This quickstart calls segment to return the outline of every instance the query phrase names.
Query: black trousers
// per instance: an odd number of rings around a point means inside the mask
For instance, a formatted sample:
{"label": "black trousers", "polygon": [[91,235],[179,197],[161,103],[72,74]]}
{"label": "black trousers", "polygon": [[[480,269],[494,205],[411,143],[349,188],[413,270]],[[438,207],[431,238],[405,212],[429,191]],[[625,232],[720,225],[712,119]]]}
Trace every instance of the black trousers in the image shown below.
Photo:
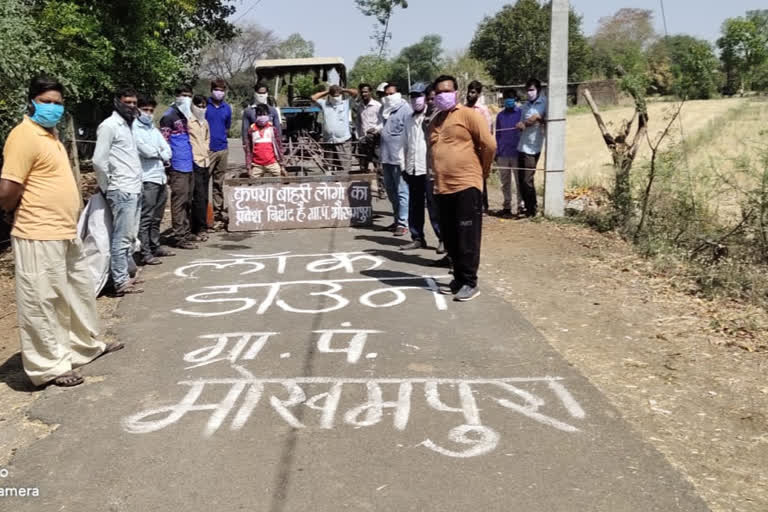
{"label": "black trousers", "polygon": [[208,196],[209,182],[210,177],[209,172],[209,168],[194,165],[194,186],[192,198],[190,217],[190,225],[192,233],[196,234],[207,231]]}
{"label": "black trousers", "polygon": [[477,275],[480,259],[483,211],[482,206],[482,192],[476,188],[471,188],[452,194],[440,194],[435,196],[440,214],[440,228],[446,250],[453,263],[454,279],[461,285],[468,285],[473,288],[477,286]]}
{"label": "black trousers", "polygon": [[160,228],[167,200],[167,188],[165,184],[160,184],[148,182],[143,182],[141,213],[139,231],[139,239],[141,243],[141,252],[143,259],[150,259],[160,246]]}
{"label": "black trousers", "polygon": [[526,210],[526,216],[535,216],[537,211],[537,196],[535,186],[534,177],[540,154],[531,155],[520,152],[518,156],[518,168],[519,186],[521,190],[521,194]]}

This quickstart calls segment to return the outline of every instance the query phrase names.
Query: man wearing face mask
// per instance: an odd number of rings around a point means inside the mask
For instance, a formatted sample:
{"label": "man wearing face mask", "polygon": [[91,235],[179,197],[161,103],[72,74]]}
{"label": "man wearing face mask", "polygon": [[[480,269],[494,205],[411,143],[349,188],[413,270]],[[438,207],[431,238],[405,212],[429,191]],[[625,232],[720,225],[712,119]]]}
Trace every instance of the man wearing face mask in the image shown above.
{"label": "man wearing face mask", "polygon": [[76,369],[103,355],[123,348],[122,344],[114,343],[108,345],[95,339],[100,327],[93,286],[82,245],[77,236],[76,227],[81,204],[77,187],[65,148],[58,139],[55,129],[64,112],[62,83],[46,77],[32,79],[28,94],[29,106],[24,120],[11,131],[5,143],[3,168],[0,174],[0,209],[9,212],[16,210],[11,234],[15,272],[17,312],[22,361],[25,372],[34,385],[41,386],[50,383],[60,386],[77,386],[85,380]]}
{"label": "man wearing face mask", "polygon": [[[213,179],[212,194],[212,199],[214,214],[214,219],[219,223],[213,227],[221,229],[225,223],[227,215],[223,192],[223,187],[228,161],[228,133],[231,127],[232,117],[232,110],[230,105],[224,100],[227,89],[227,83],[222,78],[211,81],[211,94],[207,101],[205,118],[210,128],[210,155],[209,176]],[[207,199],[208,189],[206,184],[205,193]]]}
{"label": "man wearing face mask", "polygon": [[504,109],[497,115],[496,126],[496,133],[497,149],[496,160],[504,199],[503,208],[499,215],[506,217],[517,216],[522,199],[519,182],[519,177],[516,169],[518,165],[518,146],[521,133],[517,126],[522,118],[522,111],[517,104],[514,89],[508,89],[504,95]]}
{"label": "man wearing face mask", "polygon": [[522,120],[517,124],[517,128],[522,132],[518,146],[518,177],[524,203],[526,217],[535,217],[537,213],[537,197],[534,179],[537,165],[543,146],[545,134],[545,126],[547,106],[546,98],[541,94],[541,83],[538,79],[532,78],[526,83],[527,101],[522,108]]}
{"label": "man wearing face mask", "polygon": [[209,174],[211,141],[212,137],[210,128],[206,118],[207,99],[201,95],[195,95],[193,99],[192,108],[192,116],[188,123],[190,139],[193,151],[194,182],[190,213],[190,227],[192,235],[189,240],[199,242],[208,241],[207,228]]}
{"label": "man wearing face mask", "polygon": [[[427,106],[426,102],[427,84],[423,83],[415,83],[410,90],[411,107],[414,113],[407,119],[405,135],[405,165],[404,178],[409,188],[409,227],[413,241],[401,247],[402,251],[427,247],[424,231],[425,215],[425,203],[428,193],[426,189],[428,183],[427,174],[427,145],[424,125],[429,122],[427,118]],[[433,229],[439,241],[440,233],[432,206],[431,201],[426,202]]]}
{"label": "man wearing face mask", "polygon": [[390,83],[386,88],[381,111],[382,123],[380,156],[384,181],[393,210],[393,216],[395,221],[389,229],[393,231],[395,236],[404,236],[409,233],[409,188],[403,176],[403,171],[405,167],[405,137],[407,121],[413,113],[410,103],[403,99],[396,85]]}
{"label": "man wearing face mask", "polygon": [[187,249],[197,249],[197,245],[193,241],[189,217],[194,189],[194,159],[189,132],[189,123],[193,116],[192,111],[192,88],[186,84],[176,88],[176,99],[174,103],[165,113],[160,122],[160,130],[172,150],[171,164],[169,172],[169,183],[171,191],[171,208],[174,244],[176,248]]}
{"label": "man wearing face mask", "polygon": [[345,94],[355,98],[359,92],[355,89],[344,89],[337,85],[333,85],[326,91],[319,92],[313,95],[312,100],[323,110],[323,140],[327,159],[335,169],[350,172],[352,167],[352,155],[350,121],[350,100],[344,97]]}
{"label": "man wearing face mask", "polygon": [[250,128],[256,121],[256,115],[255,108],[260,104],[267,106],[269,112],[270,122],[280,139],[282,136],[282,131],[280,115],[277,109],[270,104],[269,89],[267,84],[256,84],[253,104],[246,108],[243,113],[242,126],[242,135],[243,147],[246,154],[246,163],[250,142],[247,135]]}
{"label": "man wearing face mask", "polygon": [[141,218],[139,228],[139,239],[141,243],[141,262],[145,265],[157,265],[162,263],[159,257],[174,256],[173,252],[166,248],[161,246],[159,242],[160,227],[164,213],[167,200],[167,176],[165,170],[165,163],[170,161],[172,153],[170,147],[160,132],[154,125],[153,120],[156,104],[154,99],[142,96],[138,100],[139,116],[133,126],[133,132],[136,142],[143,170],[142,177],[142,187]]}
{"label": "man wearing face mask", "polygon": [[457,82],[454,77],[445,75],[436,79],[434,83],[436,94],[435,105],[439,111],[430,125],[429,136],[435,180],[436,199],[440,214],[440,229],[449,257],[453,264],[454,280],[447,286],[440,287],[442,293],[455,295],[454,300],[462,302],[472,300],[480,294],[477,281],[482,233],[482,198],[483,180],[489,175],[496,149],[496,143],[488,128],[487,121],[475,110],[459,104],[457,100]]}
{"label": "man wearing face mask", "polygon": [[96,144],[92,161],[99,188],[105,196],[112,214],[112,226],[110,254],[111,273],[116,295],[121,296],[126,294],[143,292],[129,276],[129,260],[132,256],[132,247],[137,237],[140,220],[140,202],[142,191],[142,166],[132,128],[138,115],[136,90],[131,89],[120,89],[115,96],[113,113],[98,126]]}
{"label": "man wearing face mask", "polygon": [[[483,86],[481,82],[474,80],[468,84],[468,90],[466,100],[466,105],[474,109],[478,112],[485,118],[491,132],[493,134],[493,118],[488,108],[485,104],[484,98],[482,94]],[[483,197],[483,205],[484,213],[488,214],[489,210],[487,179],[484,180]]]}

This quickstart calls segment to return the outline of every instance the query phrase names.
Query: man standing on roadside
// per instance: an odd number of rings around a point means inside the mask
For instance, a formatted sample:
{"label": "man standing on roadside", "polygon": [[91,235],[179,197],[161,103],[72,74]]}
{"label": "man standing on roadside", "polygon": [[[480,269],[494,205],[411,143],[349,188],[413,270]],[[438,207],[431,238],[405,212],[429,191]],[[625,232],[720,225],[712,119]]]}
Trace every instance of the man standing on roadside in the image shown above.
{"label": "man standing on roadside", "polygon": [[167,198],[167,176],[165,170],[165,163],[171,160],[171,151],[170,147],[160,132],[154,125],[153,121],[156,104],[155,99],[144,97],[139,97],[138,102],[139,116],[132,129],[137,146],[143,171],[142,176],[143,183],[139,232],[139,239],[141,243],[141,263],[145,265],[157,265],[162,263],[160,257],[171,256],[175,254],[167,248],[160,246],[160,227],[164,214]]}
{"label": "man standing on roadside", "polygon": [[77,237],[76,226],[81,205],[80,197],[65,148],[58,139],[55,129],[64,112],[62,83],[45,77],[32,79],[28,94],[29,105],[24,120],[12,130],[6,141],[0,181],[0,209],[15,213],[11,235],[15,270],[17,312],[22,361],[25,372],[35,386],[51,383],[60,386],[75,386],[84,383],[84,377],[75,369],[88,363],[100,356],[124,348],[120,343],[106,344],[95,339],[100,328],[93,286],[81,242]]}
{"label": "man standing on roadside", "polygon": [[207,233],[208,225],[208,200],[210,156],[210,150],[212,134],[206,118],[207,112],[207,99],[201,95],[195,95],[191,107],[192,115],[188,123],[190,139],[193,151],[194,166],[194,182],[190,213],[190,226],[192,235],[191,240],[195,242],[206,242],[209,238]]}
{"label": "man standing on roadside", "polygon": [[518,146],[518,177],[525,209],[525,217],[535,217],[537,213],[537,196],[535,186],[535,172],[544,143],[547,102],[541,91],[541,83],[538,79],[532,78],[526,83],[527,101],[522,108],[522,120],[517,124],[517,128],[522,132]]}
{"label": "man standing on roadside", "polygon": [[[491,113],[485,104],[482,94],[483,86],[481,82],[474,80],[468,84],[468,90],[466,100],[466,105],[474,109],[482,115],[487,122],[490,132],[493,133],[493,118]],[[489,206],[487,184],[487,178],[485,178],[483,186],[483,198],[482,196],[484,214],[489,212]]]}
{"label": "man standing on roadside", "polygon": [[372,98],[372,89],[369,84],[361,83],[358,88],[360,96],[360,100],[357,106],[357,121],[358,153],[361,155],[360,160],[360,167],[363,172],[368,172],[370,164],[374,163],[375,159],[376,142],[378,138],[381,127],[379,113],[381,106],[380,102]]}
{"label": "man standing on roadside", "polygon": [[430,194],[426,187],[432,182],[427,178],[428,162],[428,152],[425,126],[429,121],[427,117],[427,83],[415,83],[410,90],[411,107],[414,113],[407,119],[405,135],[405,168],[403,176],[409,188],[409,226],[413,241],[399,248],[403,250],[409,250],[427,247],[424,230],[425,216],[425,202],[428,209],[431,222],[436,236],[440,241],[440,232],[436,220],[436,214],[431,201],[426,201]]}
{"label": "man standing on roadside", "polygon": [[192,240],[190,221],[191,204],[194,191],[194,159],[189,132],[188,123],[192,116],[192,88],[186,84],[176,88],[176,99],[174,103],[165,113],[160,122],[160,130],[172,149],[171,167],[169,171],[169,183],[171,191],[171,206],[174,247],[190,250],[198,247]]}
{"label": "man standing on roadside", "polygon": [[518,173],[516,169],[518,165],[518,146],[521,133],[516,125],[521,121],[522,112],[517,103],[514,89],[508,89],[504,95],[504,109],[497,115],[496,128],[497,153],[496,158],[503,196],[503,208],[499,215],[506,217],[517,216],[522,197],[520,189]]}
{"label": "man standing on roadside", "polygon": [[350,99],[344,97],[345,94],[351,97],[356,97],[359,92],[355,89],[343,89],[337,85],[331,85],[327,91],[319,92],[313,95],[312,100],[323,110],[323,140],[327,159],[333,168],[341,170],[347,173],[351,171],[352,163],[352,150],[350,124]]}
{"label": "man standing on roadside", "polygon": [[132,256],[132,248],[137,237],[140,220],[140,201],[143,188],[142,183],[142,166],[132,128],[133,124],[138,116],[137,102],[138,98],[134,89],[126,88],[118,91],[113,101],[114,109],[112,115],[103,121],[98,127],[96,144],[92,161],[99,187],[105,196],[112,214],[112,226],[110,256],[111,273],[116,296],[122,296],[127,294],[144,292],[131,279],[129,273],[129,260]]}
{"label": "man standing on roadside", "polygon": [[496,144],[483,117],[472,109],[458,104],[457,91],[458,85],[455,77],[444,75],[437,78],[434,83],[436,95],[435,106],[440,111],[431,123],[429,133],[435,179],[436,197],[440,213],[441,233],[454,269],[454,280],[447,286],[442,287],[441,292],[455,294],[455,300],[462,302],[472,300],[480,294],[477,282],[482,232],[482,195],[483,179],[488,176],[496,150]]}
{"label": "man standing on roadside", "polygon": [[[227,221],[227,212],[223,192],[223,188],[228,162],[228,134],[231,127],[232,117],[232,108],[224,99],[227,91],[227,82],[221,79],[217,79],[211,82],[211,94],[207,101],[207,106],[205,112],[205,117],[210,129],[210,142],[209,175],[212,179],[212,199],[214,214],[214,220],[218,222],[213,227],[222,230]],[[204,195],[208,196],[207,186]]]}
{"label": "man standing on roadside", "polygon": [[393,231],[395,236],[404,236],[409,233],[409,191],[408,186],[403,177],[403,170],[405,166],[405,136],[407,122],[413,112],[410,104],[403,99],[396,85],[390,84],[386,88],[381,111],[383,122],[381,134],[381,158],[384,182],[387,190],[387,194],[392,205],[395,222],[388,228]]}

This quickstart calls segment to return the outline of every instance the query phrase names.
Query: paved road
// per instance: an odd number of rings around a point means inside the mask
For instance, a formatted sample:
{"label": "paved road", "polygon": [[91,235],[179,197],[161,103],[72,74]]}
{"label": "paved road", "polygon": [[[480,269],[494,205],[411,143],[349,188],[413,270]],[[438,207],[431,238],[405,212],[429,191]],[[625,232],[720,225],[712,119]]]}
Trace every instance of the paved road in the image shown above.
{"label": "paved road", "polygon": [[659,453],[636,437],[599,392],[561,358],[516,310],[489,293],[466,305],[449,302],[432,291],[431,251],[408,257],[397,251],[393,237],[379,231],[341,229],[217,236],[201,251],[186,253],[147,271],[147,293],[123,299],[116,335],[129,348],[90,365],[86,374],[101,377],[77,389],[47,391],[30,416],[61,425],[53,434],[17,454],[2,485],[39,486],[41,498],[7,500],[12,511],[182,511],[241,510],[274,512],[399,511],[703,511],[708,509]]}

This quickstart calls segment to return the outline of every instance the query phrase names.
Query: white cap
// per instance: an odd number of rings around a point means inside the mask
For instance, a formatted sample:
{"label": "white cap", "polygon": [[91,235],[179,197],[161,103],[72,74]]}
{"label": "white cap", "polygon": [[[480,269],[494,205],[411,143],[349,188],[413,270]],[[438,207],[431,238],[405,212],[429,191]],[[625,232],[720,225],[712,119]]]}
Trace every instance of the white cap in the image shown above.
{"label": "white cap", "polygon": [[377,87],[376,91],[379,92],[384,92],[389,84],[388,82],[381,82]]}

